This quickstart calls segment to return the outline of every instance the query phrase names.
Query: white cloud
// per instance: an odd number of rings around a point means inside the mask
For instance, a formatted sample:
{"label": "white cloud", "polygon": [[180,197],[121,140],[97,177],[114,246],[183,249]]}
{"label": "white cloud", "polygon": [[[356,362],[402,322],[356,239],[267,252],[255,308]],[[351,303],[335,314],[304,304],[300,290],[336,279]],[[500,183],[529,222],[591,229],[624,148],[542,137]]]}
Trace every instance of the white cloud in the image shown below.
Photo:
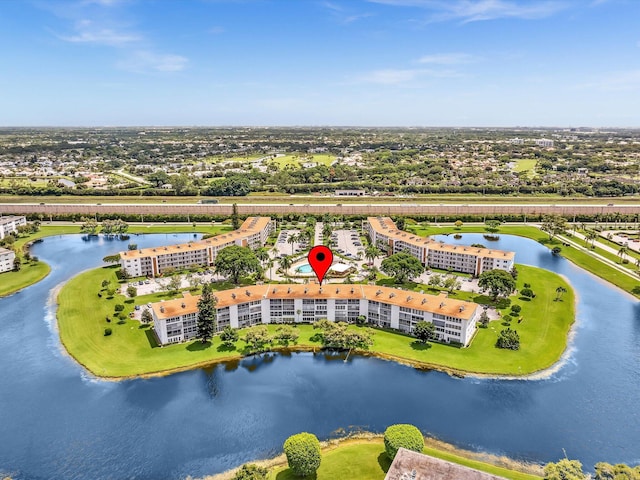
{"label": "white cloud", "polygon": [[125,2],[127,0],[82,0],[82,4],[88,5],[86,4],[94,4],[105,7],[113,7]]}
{"label": "white cloud", "polygon": [[434,54],[426,55],[418,59],[418,63],[425,64],[448,65],[455,65],[462,64],[471,63],[477,60],[477,58],[471,55],[463,53],[440,53]]}
{"label": "white cloud", "polygon": [[122,69],[137,73],[162,72],[176,72],[184,70],[188,64],[188,59],[183,56],[172,54],[160,54],[153,52],[140,50],[135,52],[128,58],[119,62],[117,66]]}
{"label": "white cloud", "polygon": [[454,78],[464,76],[457,72],[449,70],[413,69],[383,69],[371,71],[355,78],[355,83],[368,83],[384,85],[407,85],[420,79],[429,77],[434,78]]}
{"label": "white cloud", "polygon": [[439,21],[458,20],[464,23],[505,18],[536,19],[547,17],[568,7],[564,2],[550,0],[540,1],[517,2],[513,0],[391,0],[368,0],[369,2],[393,6],[422,8],[431,12],[430,21]]}
{"label": "white cloud", "polygon": [[361,13],[355,13],[346,9],[342,6],[338,4],[330,2],[323,2],[321,5],[326,9],[327,9],[331,16],[335,19],[340,23],[345,24],[349,24],[355,22],[359,20],[373,16],[372,14],[367,12]]}
{"label": "white cloud", "polygon": [[76,23],[76,34],[68,36],[58,36],[61,40],[74,43],[88,43],[115,47],[124,46],[141,40],[140,36],[134,33],[122,32],[109,28],[97,26],[90,20],[83,20]]}

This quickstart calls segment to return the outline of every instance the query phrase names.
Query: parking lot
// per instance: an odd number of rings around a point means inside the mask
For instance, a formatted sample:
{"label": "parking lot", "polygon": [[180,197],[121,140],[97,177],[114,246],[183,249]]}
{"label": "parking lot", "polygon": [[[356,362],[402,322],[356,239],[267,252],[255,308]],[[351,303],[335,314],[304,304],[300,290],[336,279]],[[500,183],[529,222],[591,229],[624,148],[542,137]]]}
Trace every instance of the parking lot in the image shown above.
{"label": "parking lot", "polygon": [[333,251],[354,260],[364,257],[364,248],[357,230],[334,230],[331,236],[331,247]]}
{"label": "parking lot", "polygon": [[[134,286],[137,290],[137,296],[147,295],[163,291],[165,290],[165,286],[169,283],[170,279],[169,277],[165,278],[159,278],[136,281],[123,284],[120,289],[121,294],[126,296],[126,291],[129,286]],[[198,272],[190,274],[195,280],[195,278],[199,279],[201,284],[213,281],[224,280],[224,277],[215,274],[210,270],[203,272]],[[180,289],[187,289],[191,287],[191,283],[186,273],[185,275],[177,275],[181,280]]]}
{"label": "parking lot", "polygon": [[[277,256],[279,257],[292,255],[292,244],[288,243],[288,240],[291,235],[298,235],[300,231],[298,230],[282,230],[279,235],[276,242]],[[299,253],[309,248],[309,244],[307,238],[302,242],[297,241],[293,243],[293,254]]]}

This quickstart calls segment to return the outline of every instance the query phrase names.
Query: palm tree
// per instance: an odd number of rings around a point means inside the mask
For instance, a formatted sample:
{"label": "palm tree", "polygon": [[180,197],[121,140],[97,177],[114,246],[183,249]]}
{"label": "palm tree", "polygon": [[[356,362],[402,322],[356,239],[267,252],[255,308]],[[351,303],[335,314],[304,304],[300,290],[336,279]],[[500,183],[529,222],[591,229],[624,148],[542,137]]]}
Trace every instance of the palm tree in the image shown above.
{"label": "palm tree", "polygon": [[269,254],[267,249],[263,247],[256,250],[255,254],[259,261],[262,263],[266,262],[269,258]]}
{"label": "palm tree", "polygon": [[282,257],[279,261],[281,269],[282,269],[284,274],[286,275],[286,273],[291,266],[292,264],[292,258],[289,256],[284,256],[286,257]]}
{"label": "palm tree", "polygon": [[332,227],[329,223],[325,223],[323,224],[322,233],[323,237],[325,241],[325,242],[329,240],[331,235],[333,231]]}
{"label": "palm tree", "polygon": [[627,243],[625,243],[625,244],[621,246],[617,253],[618,257],[619,255],[623,261],[626,256],[628,252],[629,248]]}
{"label": "palm tree", "polygon": [[274,259],[270,258],[269,257],[266,263],[266,266],[269,271],[269,281],[272,282],[272,269],[275,263]]}
{"label": "palm tree", "polygon": [[556,289],[556,297],[555,301],[558,301],[567,290],[562,286],[558,286]]}
{"label": "palm tree", "polygon": [[365,252],[365,257],[368,261],[369,259],[369,264],[371,265],[375,259],[375,258],[381,254],[381,252],[375,245],[371,244],[370,244],[366,247]]}
{"label": "palm tree", "polygon": [[287,239],[287,243],[291,244],[292,251],[291,255],[293,255],[294,251],[294,243],[298,241],[298,239],[297,235],[293,234],[290,234]]}
{"label": "palm tree", "polygon": [[586,236],[588,241],[591,241],[591,245],[593,248],[595,241],[595,240],[598,236],[597,232],[593,230],[590,231],[586,233],[588,234]]}

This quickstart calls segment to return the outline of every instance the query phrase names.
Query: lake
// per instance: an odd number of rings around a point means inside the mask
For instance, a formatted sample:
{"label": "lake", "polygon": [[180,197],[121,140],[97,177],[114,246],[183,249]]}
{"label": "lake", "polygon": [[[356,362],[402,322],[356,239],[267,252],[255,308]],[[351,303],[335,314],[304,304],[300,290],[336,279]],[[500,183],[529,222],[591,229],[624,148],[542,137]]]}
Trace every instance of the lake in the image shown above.
{"label": "lake", "polygon": [[[283,441],[291,434],[309,430],[323,440],[346,430],[364,429],[381,433],[391,423],[413,423],[425,432],[458,446],[538,462],[556,461],[565,455],[581,460],[589,470],[596,461],[640,463],[640,301],[590,275],[531,240],[501,234],[499,241],[489,242],[480,235],[466,234],[460,241],[446,236],[447,242],[476,243],[517,252],[516,262],[538,266],[567,276],[579,298],[574,342],[561,368],[546,380],[457,379],[438,372],[424,372],[374,358],[350,357],[346,364],[340,357],[317,354],[267,355],[153,379],[110,382],[93,378],[63,352],[55,327],[55,307],[49,295],[53,288],[83,270],[100,266],[102,257],[126,248],[126,242],[95,237],[88,241],[77,235],[50,237],[33,247],[32,253],[51,265],[53,271],[45,280],[10,297],[0,299],[0,371],[0,473],[19,479],[87,479],[106,478],[173,479],[217,473],[247,461],[280,453]],[[193,238],[193,234],[130,236],[141,248],[181,242]]]}

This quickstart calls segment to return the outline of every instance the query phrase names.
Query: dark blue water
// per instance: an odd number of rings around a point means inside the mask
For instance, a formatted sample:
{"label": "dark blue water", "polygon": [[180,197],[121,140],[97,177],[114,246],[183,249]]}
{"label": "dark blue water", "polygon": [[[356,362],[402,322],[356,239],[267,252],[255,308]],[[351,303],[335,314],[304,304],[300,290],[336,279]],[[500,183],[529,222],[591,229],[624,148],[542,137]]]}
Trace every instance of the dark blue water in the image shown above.
{"label": "dark blue water", "polygon": [[[48,238],[33,248],[33,253],[52,265],[52,272],[44,281],[0,302],[0,474],[11,474],[15,479],[178,478],[215,473],[254,459],[278,453],[285,438],[294,433],[308,430],[325,439],[344,427],[383,431],[390,423],[407,422],[458,446],[539,462],[556,461],[566,453],[591,468],[596,461],[640,463],[640,303],[528,240],[505,236],[490,245],[517,251],[517,261],[553,270],[566,276],[579,294],[578,324],[571,352],[561,370],[544,380],[455,379],[437,372],[424,372],[376,359],[327,360],[323,355],[270,356],[148,380],[109,382],[93,379],[62,352],[55,329],[54,306],[48,304],[50,289],[82,270],[98,266],[104,256],[125,248],[126,242],[98,240],[84,241],[78,236]],[[192,236],[156,235],[131,238],[141,247],[174,243]],[[479,235],[464,235],[463,243],[489,243]]]}

